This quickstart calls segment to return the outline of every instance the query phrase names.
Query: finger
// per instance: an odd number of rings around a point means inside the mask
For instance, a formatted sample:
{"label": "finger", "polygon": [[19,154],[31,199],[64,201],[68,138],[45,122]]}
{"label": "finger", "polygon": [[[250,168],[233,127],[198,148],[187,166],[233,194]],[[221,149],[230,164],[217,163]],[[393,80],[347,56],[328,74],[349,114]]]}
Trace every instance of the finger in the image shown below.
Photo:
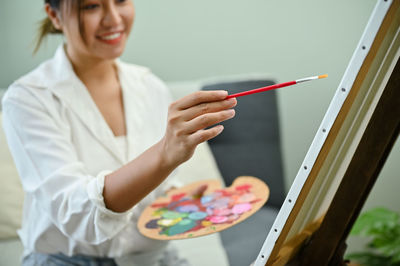
{"label": "finger", "polygon": [[191,134],[197,131],[211,126],[229,119],[235,116],[235,111],[232,109],[228,109],[230,110],[226,110],[214,113],[208,113],[197,117],[192,120],[187,122],[186,127],[184,130],[184,133],[189,134]]}
{"label": "finger", "polygon": [[224,100],[227,96],[228,92],[223,90],[220,90],[216,91],[198,91],[190,94],[186,96],[175,102],[176,107],[181,110],[183,110],[202,103],[218,101]]}
{"label": "finger", "polygon": [[207,184],[204,184],[194,190],[189,194],[191,194],[193,198],[200,198],[205,194],[203,193],[207,190],[208,186]]}
{"label": "finger", "polygon": [[224,128],[223,125],[218,125],[211,128],[203,130],[200,130],[189,136],[189,141],[193,143],[195,145],[197,145],[201,143],[209,140],[217,136],[222,132]]}
{"label": "finger", "polygon": [[172,186],[170,187],[163,193],[167,194],[174,190],[178,189],[177,188],[176,186]]}
{"label": "finger", "polygon": [[224,126],[222,125],[216,125],[216,126],[206,129],[200,130],[191,135],[190,135],[189,139],[196,145],[209,140],[221,134],[224,129]]}
{"label": "finger", "polygon": [[227,99],[222,101],[203,103],[192,107],[182,111],[182,118],[184,121],[188,121],[194,119],[194,118],[207,113],[211,113],[218,112],[224,110],[229,109],[236,106],[237,102],[236,98],[230,98],[232,99]]}

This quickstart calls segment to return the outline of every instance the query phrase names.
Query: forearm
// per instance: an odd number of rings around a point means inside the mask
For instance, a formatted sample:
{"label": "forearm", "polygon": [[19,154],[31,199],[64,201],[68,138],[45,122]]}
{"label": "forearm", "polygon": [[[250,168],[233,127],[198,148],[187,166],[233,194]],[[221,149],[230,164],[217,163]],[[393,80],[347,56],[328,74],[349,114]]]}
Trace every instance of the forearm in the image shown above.
{"label": "forearm", "polygon": [[167,162],[162,155],[163,141],[161,140],[132,161],[105,177],[105,181],[103,195],[105,203],[108,209],[117,212],[123,212],[131,208],[135,205],[165,180],[168,176],[177,166]]}

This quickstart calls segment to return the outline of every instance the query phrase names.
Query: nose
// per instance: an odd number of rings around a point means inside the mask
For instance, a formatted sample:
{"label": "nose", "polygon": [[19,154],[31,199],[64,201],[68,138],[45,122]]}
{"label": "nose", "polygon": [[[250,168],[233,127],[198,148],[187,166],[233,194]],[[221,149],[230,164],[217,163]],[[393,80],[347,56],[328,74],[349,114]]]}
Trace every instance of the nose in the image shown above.
{"label": "nose", "polygon": [[114,3],[111,3],[104,8],[103,22],[104,26],[106,26],[110,27],[118,25],[121,21],[122,19],[117,7],[116,7]]}

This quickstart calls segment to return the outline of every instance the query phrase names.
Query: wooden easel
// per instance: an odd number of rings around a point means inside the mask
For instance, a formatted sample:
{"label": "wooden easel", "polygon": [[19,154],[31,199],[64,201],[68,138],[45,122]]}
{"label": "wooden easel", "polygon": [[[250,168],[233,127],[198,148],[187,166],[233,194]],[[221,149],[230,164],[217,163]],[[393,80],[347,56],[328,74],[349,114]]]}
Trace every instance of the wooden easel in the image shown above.
{"label": "wooden easel", "polygon": [[318,230],[314,232],[310,240],[304,248],[297,255],[295,261],[299,262],[298,265],[312,265],[317,262],[322,263],[319,265],[339,265],[343,264],[343,256],[346,246],[345,242],[351,229],[361,210],[389,154],[400,132],[400,60],[398,60],[395,68],[384,91],[358,147],[354,155],[330,206]]}
{"label": "wooden easel", "polygon": [[[367,198],[400,132],[400,0],[380,0],[377,5],[349,66],[306,158],[292,187],[264,244],[254,265],[345,265],[343,257],[346,247],[345,241]],[[347,94],[341,108],[340,93]],[[321,138],[324,142],[318,148]],[[338,113],[334,112],[335,108],[339,108]]]}

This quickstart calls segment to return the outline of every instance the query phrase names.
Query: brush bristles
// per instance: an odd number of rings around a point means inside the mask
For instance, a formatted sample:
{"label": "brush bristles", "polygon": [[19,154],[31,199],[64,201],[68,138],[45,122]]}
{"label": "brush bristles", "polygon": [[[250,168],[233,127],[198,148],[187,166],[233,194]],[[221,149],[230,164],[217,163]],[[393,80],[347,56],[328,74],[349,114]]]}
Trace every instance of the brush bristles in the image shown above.
{"label": "brush bristles", "polygon": [[325,78],[329,76],[326,74],[322,75],[319,75],[318,78],[319,79]]}

